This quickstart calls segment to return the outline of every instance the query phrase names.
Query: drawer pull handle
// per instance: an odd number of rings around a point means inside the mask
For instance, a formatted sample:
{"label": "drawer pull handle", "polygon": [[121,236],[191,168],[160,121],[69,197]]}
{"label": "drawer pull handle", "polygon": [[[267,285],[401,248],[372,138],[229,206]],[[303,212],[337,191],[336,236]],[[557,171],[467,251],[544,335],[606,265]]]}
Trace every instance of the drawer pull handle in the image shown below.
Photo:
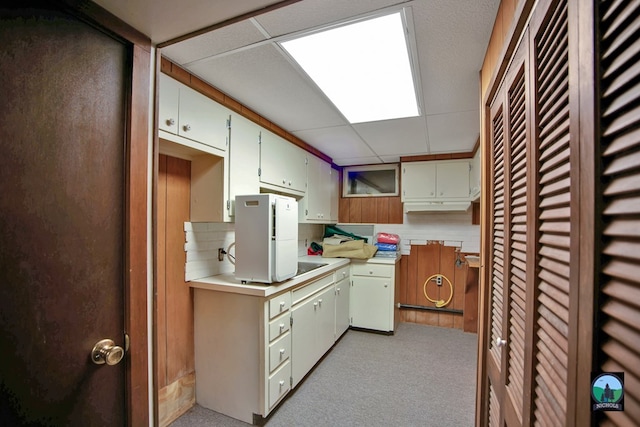
{"label": "drawer pull handle", "polygon": [[284,380],[280,380],[279,383],[280,388],[282,388],[284,386],[285,382]]}
{"label": "drawer pull handle", "polygon": [[321,308],[322,300],[323,299],[319,299],[318,302],[318,304]]}
{"label": "drawer pull handle", "polygon": [[281,301],[280,304],[280,308],[283,309],[284,309],[286,303],[284,302],[286,301]]}
{"label": "drawer pull handle", "polygon": [[313,303],[314,308],[315,310],[318,306],[318,303],[316,302]]}
{"label": "drawer pull handle", "polygon": [[281,332],[285,327],[285,324],[284,323],[280,323],[279,328]]}
{"label": "drawer pull handle", "polygon": [[285,353],[285,349],[283,348],[281,348],[279,352],[280,352],[281,358]]}

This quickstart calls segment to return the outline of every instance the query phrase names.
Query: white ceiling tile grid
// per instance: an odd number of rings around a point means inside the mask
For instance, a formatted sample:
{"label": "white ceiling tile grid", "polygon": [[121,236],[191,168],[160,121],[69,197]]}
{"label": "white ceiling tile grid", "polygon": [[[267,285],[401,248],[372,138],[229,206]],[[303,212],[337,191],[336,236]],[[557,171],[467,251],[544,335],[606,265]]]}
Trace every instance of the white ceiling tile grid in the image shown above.
{"label": "white ceiling tile grid", "polygon": [[[164,48],[161,53],[268,119],[282,127],[329,156],[339,165],[397,162],[401,156],[470,151],[479,136],[479,74],[500,0],[303,0]],[[410,17],[415,34],[417,58],[414,58],[421,89],[421,117],[392,120],[351,125],[315,85],[276,44],[283,36],[294,35],[332,23],[342,23],[382,11],[397,10],[403,7],[411,8]],[[178,2],[167,0],[95,0],[102,6],[151,37],[154,42],[162,42],[279,2],[271,0],[185,0]]]}

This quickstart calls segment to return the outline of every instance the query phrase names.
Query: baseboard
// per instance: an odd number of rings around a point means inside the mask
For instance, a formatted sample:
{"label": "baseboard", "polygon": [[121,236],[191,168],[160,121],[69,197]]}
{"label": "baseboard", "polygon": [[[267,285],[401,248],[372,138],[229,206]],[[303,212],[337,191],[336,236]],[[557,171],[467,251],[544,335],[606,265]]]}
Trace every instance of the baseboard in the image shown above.
{"label": "baseboard", "polygon": [[166,427],[186,412],[195,405],[195,373],[191,373],[175,381],[171,384],[159,390],[158,397],[158,423],[159,427]]}

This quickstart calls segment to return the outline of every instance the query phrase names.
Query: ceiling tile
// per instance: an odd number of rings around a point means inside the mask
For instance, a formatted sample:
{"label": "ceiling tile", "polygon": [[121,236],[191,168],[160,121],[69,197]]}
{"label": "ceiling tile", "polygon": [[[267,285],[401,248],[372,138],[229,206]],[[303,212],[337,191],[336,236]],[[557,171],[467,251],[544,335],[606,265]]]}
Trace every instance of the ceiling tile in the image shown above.
{"label": "ceiling tile", "polygon": [[302,129],[336,126],[345,124],[345,120],[316,88],[312,86],[300,75],[273,45],[265,45],[187,67],[190,71],[253,110],[287,130],[291,132]]}
{"label": "ceiling tile", "polygon": [[426,131],[425,122],[423,117],[409,118],[356,124],[352,125],[355,130],[367,143],[376,154],[380,156],[387,155],[402,155],[423,154],[428,153],[428,144],[426,136]]}
{"label": "ceiling tile", "polygon": [[293,134],[326,154],[333,159],[340,158],[373,157],[376,154],[368,147],[351,127],[347,126],[334,127],[308,130],[299,130]]}
{"label": "ceiling tile", "polygon": [[380,9],[398,3],[394,0],[352,0],[348,1],[340,0],[305,0],[293,4],[284,9],[260,15],[257,19],[264,29],[273,37],[284,35],[324,25]]}
{"label": "ceiling tile", "polygon": [[479,110],[465,112],[436,115],[427,117],[427,123],[430,145],[432,153],[459,152],[471,151],[475,144],[479,135]]}
{"label": "ceiling tile", "polygon": [[253,24],[249,20],[230,25],[222,28],[213,32],[209,32],[162,49],[162,55],[181,65],[197,60],[219,54],[264,40],[265,38]]}
{"label": "ceiling tile", "polygon": [[341,158],[333,159],[334,163],[340,166],[362,165],[373,164],[382,164],[382,160],[377,157],[359,157],[355,158]]}
{"label": "ceiling tile", "polygon": [[177,1],[173,0],[93,0],[98,4],[130,25],[151,38],[153,43],[161,43],[244,14],[261,9],[279,2],[279,0],[184,0]]}

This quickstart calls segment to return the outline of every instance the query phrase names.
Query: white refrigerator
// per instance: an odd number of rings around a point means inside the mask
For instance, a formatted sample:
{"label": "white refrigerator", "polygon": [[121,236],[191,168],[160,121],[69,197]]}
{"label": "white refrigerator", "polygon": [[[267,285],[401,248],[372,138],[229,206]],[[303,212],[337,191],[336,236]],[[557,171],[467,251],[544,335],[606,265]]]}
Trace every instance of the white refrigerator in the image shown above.
{"label": "white refrigerator", "polygon": [[266,194],[236,196],[235,233],[236,240],[235,247],[235,279],[245,282],[256,282],[265,283],[280,282],[295,276],[297,271],[298,209],[297,201],[293,198],[276,194],[264,193]]}

